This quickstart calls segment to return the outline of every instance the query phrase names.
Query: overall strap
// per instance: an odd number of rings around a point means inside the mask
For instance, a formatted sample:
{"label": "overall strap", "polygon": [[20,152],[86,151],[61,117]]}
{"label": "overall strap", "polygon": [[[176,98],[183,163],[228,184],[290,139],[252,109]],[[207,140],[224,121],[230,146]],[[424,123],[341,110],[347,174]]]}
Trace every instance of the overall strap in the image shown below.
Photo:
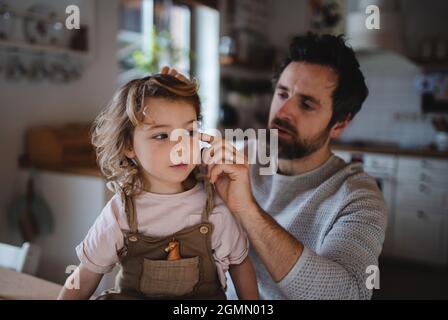
{"label": "overall strap", "polygon": [[208,180],[204,180],[204,186],[206,193],[207,198],[206,201],[202,214],[202,222],[204,223],[208,223],[209,221],[209,217],[211,214],[213,210],[214,206],[214,189],[212,185]]}
{"label": "overall strap", "polygon": [[138,231],[138,223],[133,200],[131,196],[127,196],[124,191],[118,183],[114,181],[110,181],[107,183],[107,187],[112,191],[119,195],[121,200],[122,206],[122,208],[124,208],[127,220],[130,230],[131,233],[137,233]]}
{"label": "overall strap", "polygon": [[136,212],[133,199],[131,196],[126,196],[125,201],[125,207],[128,225],[129,225],[130,231],[133,234],[138,233],[138,224]]}

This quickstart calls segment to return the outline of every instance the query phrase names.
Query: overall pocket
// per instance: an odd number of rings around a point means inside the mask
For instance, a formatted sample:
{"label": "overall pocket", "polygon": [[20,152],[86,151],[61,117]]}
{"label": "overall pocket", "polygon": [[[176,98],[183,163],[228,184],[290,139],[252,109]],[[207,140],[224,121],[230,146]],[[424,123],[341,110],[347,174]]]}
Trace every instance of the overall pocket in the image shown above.
{"label": "overall pocket", "polygon": [[143,273],[140,282],[140,291],[147,296],[160,297],[170,296],[175,297],[191,294],[195,286],[199,281],[199,257],[194,257],[173,261],[144,259],[143,266]]}

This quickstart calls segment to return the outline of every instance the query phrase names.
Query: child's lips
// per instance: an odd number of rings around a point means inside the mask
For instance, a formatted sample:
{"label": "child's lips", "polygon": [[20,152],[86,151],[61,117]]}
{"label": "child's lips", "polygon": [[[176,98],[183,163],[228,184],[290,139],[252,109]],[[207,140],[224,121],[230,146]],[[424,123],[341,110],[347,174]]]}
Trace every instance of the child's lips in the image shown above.
{"label": "child's lips", "polygon": [[181,163],[177,165],[173,165],[169,167],[176,168],[184,168],[188,166],[187,164]]}

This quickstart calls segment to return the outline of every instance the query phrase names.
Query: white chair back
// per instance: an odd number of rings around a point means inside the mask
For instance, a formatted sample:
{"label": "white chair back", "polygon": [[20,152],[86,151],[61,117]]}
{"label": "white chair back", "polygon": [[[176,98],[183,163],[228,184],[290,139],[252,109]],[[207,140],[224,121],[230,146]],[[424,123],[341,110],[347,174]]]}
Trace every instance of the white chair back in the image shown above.
{"label": "white chair back", "polygon": [[8,244],[0,243],[0,267],[2,267],[15,270],[15,271],[35,275],[37,272],[40,256],[40,248],[36,245],[26,242],[20,247],[13,246]]}

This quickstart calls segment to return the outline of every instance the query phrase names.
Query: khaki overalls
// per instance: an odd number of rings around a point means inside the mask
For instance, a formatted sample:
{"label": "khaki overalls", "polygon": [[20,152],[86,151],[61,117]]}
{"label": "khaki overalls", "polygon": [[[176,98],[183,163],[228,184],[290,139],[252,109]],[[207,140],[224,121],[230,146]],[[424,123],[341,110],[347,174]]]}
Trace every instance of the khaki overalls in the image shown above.
{"label": "khaki overalls", "polygon": [[[121,269],[117,275],[115,289],[105,291],[97,298],[101,300],[121,299],[227,299],[218,277],[211,247],[211,237],[213,230],[213,226],[208,220],[213,207],[208,201],[204,207],[201,223],[184,229],[172,235],[161,238],[155,238],[138,233],[136,214],[131,196],[125,198],[124,204],[130,231],[125,234],[125,246],[120,258]],[[180,252],[182,259],[174,261],[166,260],[167,253],[164,251],[168,244],[173,238],[180,243]]]}

